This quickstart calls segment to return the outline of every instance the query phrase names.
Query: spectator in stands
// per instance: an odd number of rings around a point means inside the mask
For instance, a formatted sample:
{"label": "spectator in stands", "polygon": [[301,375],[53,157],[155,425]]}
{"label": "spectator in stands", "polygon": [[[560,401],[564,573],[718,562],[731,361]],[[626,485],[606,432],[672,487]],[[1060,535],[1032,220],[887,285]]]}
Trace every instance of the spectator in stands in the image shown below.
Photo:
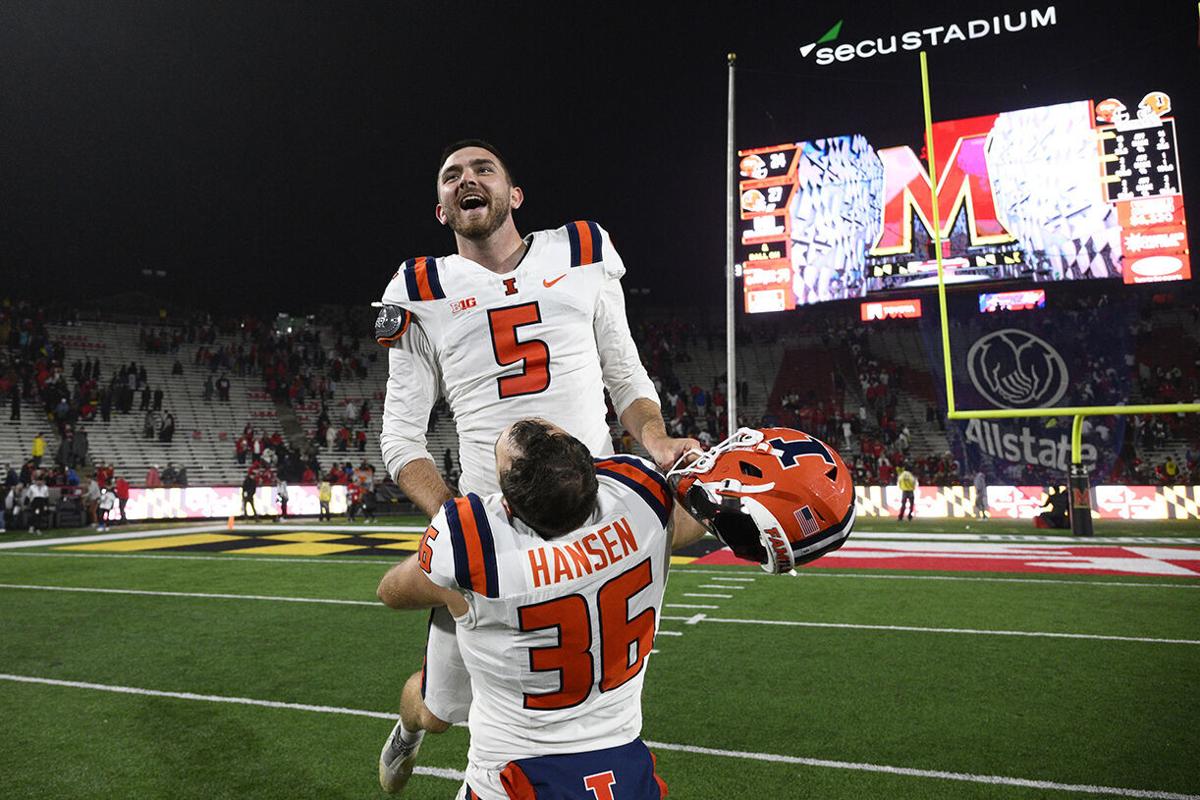
{"label": "spectator in stands", "polygon": [[243,481],[241,489],[242,493],[242,515],[247,517],[246,508],[248,506],[256,521],[258,517],[255,505],[255,494],[257,490],[257,483],[253,474],[253,467],[248,471]]}
{"label": "spectator in stands", "polygon": [[81,427],[74,433],[71,449],[72,448],[71,466],[87,466],[89,459],[89,437],[85,428]]}
{"label": "spectator in stands", "polygon": [[360,453],[365,452],[367,441],[366,431],[360,428],[355,435],[355,440],[357,448]]}
{"label": "spectator in stands", "polygon": [[219,401],[226,402],[230,402],[230,382],[226,374],[223,372],[216,382],[216,387]]}
{"label": "spectator in stands", "polygon": [[158,387],[153,394],[153,409],[156,411],[162,411],[164,393],[162,389]]}
{"label": "spectator in stands", "polygon": [[1179,467],[1172,455],[1168,455],[1163,466],[1163,481],[1165,485],[1173,485],[1177,482],[1179,475]]}
{"label": "spectator in stands", "polygon": [[169,461],[167,465],[161,472],[160,479],[164,488],[171,488],[177,485],[178,474],[173,462]]}
{"label": "spectator in stands", "polygon": [[150,410],[151,395],[151,391],[147,385],[143,385],[141,389],[140,402],[139,410],[144,411]]}
{"label": "spectator in stands", "polygon": [[43,458],[46,450],[46,444],[43,433],[39,432],[35,436],[32,442],[31,451],[32,460],[35,468],[40,467]]}
{"label": "spectator in stands", "polygon": [[918,484],[917,480],[913,474],[906,468],[902,468],[897,480],[897,485],[901,492],[901,504],[898,519],[903,521],[906,507],[908,511],[908,520],[912,520],[915,507],[915,490]]}
{"label": "spectator in stands", "polygon": [[175,419],[173,413],[167,412],[164,419],[162,427],[159,433],[159,441],[165,443],[171,443],[175,429]]}
{"label": "spectator in stands", "polygon": [[443,455],[443,475],[449,475],[453,470],[452,452],[450,448],[446,448]]}
{"label": "spectator in stands", "polygon": [[21,416],[20,399],[20,389],[15,381],[9,388],[8,393],[10,404],[10,420],[15,421],[19,421]]}
{"label": "spectator in stands", "polygon": [[126,512],[126,508],[130,495],[130,486],[127,480],[123,477],[119,477],[115,479],[114,492],[118,507],[120,516],[120,523],[123,525],[128,523]]}
{"label": "spectator in stands", "polygon": [[215,390],[215,384],[210,373],[205,380],[203,390],[203,398],[204,402],[211,402],[214,396]]}
{"label": "spectator in stands", "polygon": [[172,375],[176,376],[180,376],[184,374],[184,370],[181,361],[177,358],[174,363],[172,369]]}
{"label": "spectator in stands", "polygon": [[327,478],[322,477],[318,485],[319,511],[319,521],[324,520],[331,521],[330,505],[332,494],[332,486]]}
{"label": "spectator in stands", "polygon": [[145,480],[146,488],[150,489],[157,488],[162,488],[162,482],[160,477],[158,465],[154,463],[147,472]]}

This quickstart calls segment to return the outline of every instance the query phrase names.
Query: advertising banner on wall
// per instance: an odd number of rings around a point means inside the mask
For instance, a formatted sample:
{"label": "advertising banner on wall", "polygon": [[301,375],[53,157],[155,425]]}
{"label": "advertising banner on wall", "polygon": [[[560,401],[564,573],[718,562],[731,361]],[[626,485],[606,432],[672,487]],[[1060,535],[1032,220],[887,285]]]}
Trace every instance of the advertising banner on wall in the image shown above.
{"label": "advertising banner on wall", "polygon": [[[1026,409],[1124,404],[1131,395],[1134,378],[1124,356],[1133,352],[1131,325],[1137,320],[1134,298],[1122,297],[1084,308],[1056,308],[1052,316],[1037,310],[1020,314],[980,313],[975,296],[960,294],[947,299],[956,408],[961,410]],[[1053,485],[1064,481],[1070,461],[1071,416],[947,421],[947,438],[965,476],[981,470],[992,483]],[[1109,476],[1123,443],[1124,417],[1086,417],[1081,455],[1097,483]],[[922,331],[932,374],[938,391],[944,394],[945,384],[940,320],[931,314],[922,320]]]}
{"label": "advertising banner on wall", "polygon": [[[207,487],[131,489],[126,515],[129,520],[147,520],[240,517],[243,513],[241,488],[234,486]],[[288,514],[293,515],[315,516],[320,512],[317,486],[294,485],[289,487]],[[280,513],[273,488],[264,486],[257,490],[254,500],[255,511],[260,515],[274,515]],[[347,509],[347,494],[345,485],[334,485],[329,510],[335,514],[344,514]]]}
{"label": "advertising banner on wall", "polygon": [[[1101,485],[1092,488],[1092,511],[1094,519],[1111,520],[1143,520],[1200,519],[1200,486],[1149,486]],[[989,517],[995,519],[1020,519],[1031,520],[1042,512],[1046,503],[1046,488],[1041,486],[996,485],[987,487],[987,505]],[[975,489],[969,486],[917,487],[915,517],[935,518],[940,517],[973,518],[975,506]],[[896,486],[855,486],[858,515],[874,517],[897,517],[901,503],[900,492]]]}

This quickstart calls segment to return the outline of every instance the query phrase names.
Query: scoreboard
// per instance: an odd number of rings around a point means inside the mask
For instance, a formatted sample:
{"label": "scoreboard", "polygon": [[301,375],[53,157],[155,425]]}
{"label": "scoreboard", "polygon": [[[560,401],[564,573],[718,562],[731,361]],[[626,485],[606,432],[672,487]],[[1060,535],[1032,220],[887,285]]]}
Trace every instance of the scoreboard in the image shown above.
{"label": "scoreboard", "polygon": [[[862,133],[741,150],[739,154],[739,255],[747,312],[776,311],[824,301],[866,297],[875,293],[936,285],[935,238],[941,238],[944,279],[948,284],[1008,280],[1053,281],[1120,277],[1127,283],[1188,279],[1190,269],[1176,133],[1169,96],[1152,90],[1131,111],[1117,99],[1085,100],[934,123],[932,132],[938,168],[935,194],[923,157],[908,146],[878,146]],[[940,230],[933,234],[935,196]]]}

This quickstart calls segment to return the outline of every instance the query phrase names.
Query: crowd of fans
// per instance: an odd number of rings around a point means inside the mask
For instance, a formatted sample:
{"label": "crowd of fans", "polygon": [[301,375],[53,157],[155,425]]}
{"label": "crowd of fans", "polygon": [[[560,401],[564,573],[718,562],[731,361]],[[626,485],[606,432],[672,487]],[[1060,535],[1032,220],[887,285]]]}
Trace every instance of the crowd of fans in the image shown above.
{"label": "crowd of fans", "polygon": [[[367,455],[373,445],[371,427],[381,410],[382,397],[348,398],[337,393],[345,380],[362,378],[378,355],[374,347],[362,347],[367,328],[356,310],[344,310],[321,320],[287,324],[250,316],[217,320],[199,315],[177,324],[142,325],[138,341],[149,357],[175,356],[171,376],[184,379],[185,347],[204,374],[203,398],[211,402],[230,402],[230,375],[256,377],[271,398],[314,411],[317,423],[297,449],[277,431],[257,431],[250,423],[234,443],[233,456],[256,485],[326,481],[355,486],[360,508],[376,482]],[[871,349],[870,330],[832,307],[783,321],[750,319],[738,328],[741,343],[777,341],[782,334],[819,338],[823,362],[831,367],[816,386],[800,382],[781,393],[760,418],[740,420],[744,424],[793,426],[813,433],[841,450],[859,484],[891,484],[902,469],[910,470],[923,485],[958,485],[971,478],[951,452],[913,451],[913,444],[944,428],[944,413],[927,400],[925,420],[902,418],[900,394],[911,391],[909,367],[889,362]],[[13,421],[34,409],[45,416],[46,428],[32,443],[27,461],[5,471],[7,494],[21,498],[29,487],[41,485],[87,498],[93,480],[103,492],[112,482],[110,468],[90,452],[88,425],[108,424],[115,415],[142,414],[144,437],[166,443],[173,440],[177,423],[162,386],[151,385],[146,363],[110,364],[91,354],[67,363],[65,346],[49,337],[47,323],[64,321],[44,308],[20,301],[0,308],[0,395],[8,400]],[[724,344],[723,326],[700,317],[637,318],[633,313],[635,340],[657,391],[669,434],[697,438],[706,446],[722,438],[727,428],[730,385],[724,373],[697,380],[694,369],[682,369],[702,347],[712,352]],[[1192,414],[1086,419],[1085,434],[1122,447],[1111,474],[1093,480],[1148,484],[1200,484],[1200,427]],[[1180,402],[1200,399],[1200,359],[1182,364],[1175,353],[1161,364],[1128,352],[1123,358],[1095,347],[1086,351],[1085,369],[1076,371],[1072,394],[1080,404],[1106,404],[1129,400],[1131,378],[1141,402]],[[1106,297],[1100,293],[1067,301],[1057,308],[1057,325],[1067,313],[1070,328],[1084,333],[1102,324]],[[187,468],[169,463],[151,468],[143,481],[148,487],[188,485]],[[1127,333],[1161,356],[1161,337],[1144,311]],[[1023,465],[991,478],[1021,483],[1039,483],[1037,472]],[[440,399],[429,419],[430,432],[451,419],[449,407]],[[441,464],[448,481],[458,479],[453,454],[447,449]],[[613,442],[619,452],[631,451],[634,444],[626,432]],[[749,400],[749,384],[743,379],[736,388],[740,408]],[[1187,452],[1157,455],[1185,441]],[[335,464],[323,472],[318,455]],[[1192,308],[1193,323],[1200,323],[1200,309]]]}

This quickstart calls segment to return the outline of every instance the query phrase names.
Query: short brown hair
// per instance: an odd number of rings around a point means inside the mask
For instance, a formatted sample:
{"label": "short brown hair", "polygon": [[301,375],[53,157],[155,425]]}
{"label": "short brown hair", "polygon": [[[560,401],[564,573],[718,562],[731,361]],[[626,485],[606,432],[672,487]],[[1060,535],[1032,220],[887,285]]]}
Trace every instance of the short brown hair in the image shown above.
{"label": "short brown hair", "polygon": [[450,144],[444,148],[438,166],[439,173],[437,177],[440,179],[440,168],[452,154],[462,149],[470,147],[475,147],[486,150],[493,155],[505,172],[511,185],[515,185],[515,180],[506,160],[495,146],[485,140],[472,138],[459,140]]}
{"label": "short brown hair", "polygon": [[545,538],[549,539],[576,530],[584,524],[595,510],[598,487],[594,459],[583,443],[569,434],[553,432],[540,420],[522,420],[513,424],[508,435],[516,450],[511,465],[500,477],[500,485],[511,512]]}

